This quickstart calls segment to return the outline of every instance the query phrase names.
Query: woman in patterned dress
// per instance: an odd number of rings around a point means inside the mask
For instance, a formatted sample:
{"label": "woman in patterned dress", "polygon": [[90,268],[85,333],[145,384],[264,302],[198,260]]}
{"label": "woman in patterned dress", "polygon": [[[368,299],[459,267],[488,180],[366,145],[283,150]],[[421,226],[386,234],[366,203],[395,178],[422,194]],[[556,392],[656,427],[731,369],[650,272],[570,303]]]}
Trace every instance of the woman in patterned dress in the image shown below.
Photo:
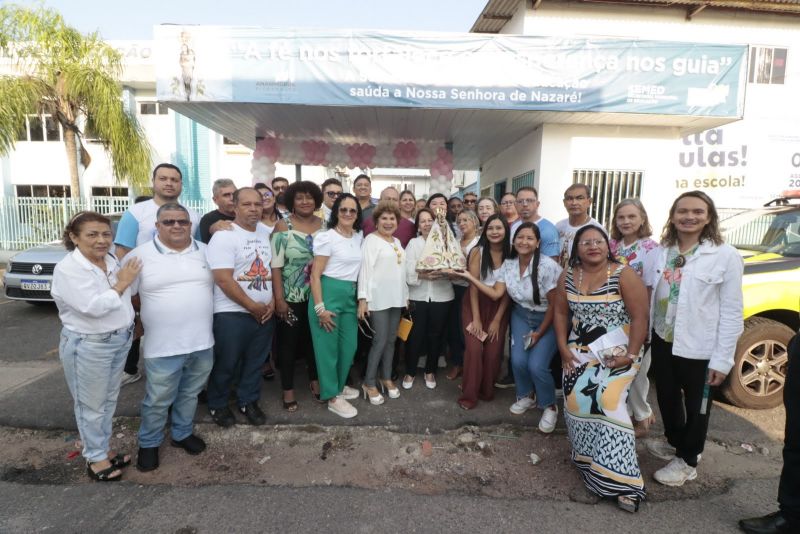
{"label": "woman in patterned dress", "polygon": [[313,238],[322,228],[322,220],[313,214],[322,204],[322,194],[319,186],[309,180],[290,184],[285,193],[286,204],[292,213],[275,224],[272,240],[273,257],[271,263],[273,270],[273,290],[275,298],[275,313],[279,319],[277,331],[277,351],[283,394],[283,408],[294,413],[298,408],[294,391],[294,364],[296,356],[300,355],[307,363],[310,392],[319,401],[320,391],[307,311],[310,294],[310,276],[313,259]]}
{"label": "woman in patterned dress", "polygon": [[[619,263],[611,253],[607,237],[599,228],[589,225],[576,232],[568,266],[559,281],[555,304],[555,325],[564,374],[563,387],[566,419],[570,441],[573,449],[572,458],[579,470],[589,491],[606,498],[614,498],[622,509],[635,512],[645,495],[644,484],[636,455],[634,431],[626,405],[628,390],[639,369],[642,349],[647,334],[648,316],[647,292],[642,282],[633,270]],[[605,357],[601,357],[588,346],[594,342],[619,334],[620,327],[627,335],[627,346],[622,345]],[[570,312],[572,316],[571,329],[567,326]]]}
{"label": "woman in patterned dress", "polygon": [[[650,296],[657,281],[657,261],[661,247],[657,242],[650,238],[652,230],[645,208],[638,198],[628,198],[621,201],[615,206],[612,221],[610,246],[612,254],[619,262],[632,268],[644,283]],[[636,438],[646,436],[651,424],[655,423],[655,417],[647,399],[649,388],[648,372],[651,361],[650,351],[645,350],[639,371],[631,386],[628,401],[628,407],[632,414]]]}

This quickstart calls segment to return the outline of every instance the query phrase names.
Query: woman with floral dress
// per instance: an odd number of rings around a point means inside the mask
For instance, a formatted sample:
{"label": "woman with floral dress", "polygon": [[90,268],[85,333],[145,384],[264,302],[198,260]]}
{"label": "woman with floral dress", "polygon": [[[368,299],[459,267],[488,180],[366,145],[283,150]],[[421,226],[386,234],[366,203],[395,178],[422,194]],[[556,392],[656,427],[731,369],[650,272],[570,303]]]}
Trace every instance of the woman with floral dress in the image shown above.
{"label": "woman with floral dress", "polygon": [[313,214],[322,203],[321,189],[314,183],[307,180],[290,184],[285,194],[286,204],[292,212],[289,216],[277,222],[272,237],[273,257],[271,263],[273,270],[273,290],[275,298],[275,312],[279,320],[277,331],[277,351],[283,394],[283,407],[293,413],[298,407],[294,393],[294,364],[297,354],[304,359],[308,368],[309,386],[314,397],[319,400],[319,386],[314,354],[309,327],[308,304],[310,293],[310,273],[313,260],[313,238],[322,229],[322,220]]}
{"label": "woman with floral dress", "polygon": [[[621,201],[614,208],[610,245],[612,254],[619,262],[632,268],[642,280],[651,294],[657,280],[657,260],[661,246],[650,238],[652,231],[647,214],[639,198],[629,198]],[[655,421],[655,417],[647,399],[649,388],[648,372],[651,361],[650,351],[646,350],[643,356],[640,368],[630,390],[628,405],[633,417],[636,437],[643,437]]]}

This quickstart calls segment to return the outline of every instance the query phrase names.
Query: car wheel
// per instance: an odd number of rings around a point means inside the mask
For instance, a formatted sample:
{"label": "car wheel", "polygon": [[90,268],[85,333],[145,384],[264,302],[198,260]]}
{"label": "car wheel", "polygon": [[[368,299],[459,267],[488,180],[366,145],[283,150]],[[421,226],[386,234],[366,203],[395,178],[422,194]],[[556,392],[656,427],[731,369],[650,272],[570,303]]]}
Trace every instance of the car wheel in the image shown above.
{"label": "car wheel", "polygon": [[745,321],[744,331],[737,344],[734,367],[720,390],[727,400],[738,407],[754,409],[766,409],[780,405],[783,398],[783,389],[787,371],[788,357],[787,346],[794,333],[790,328],[783,324],[766,318],[754,317]]}

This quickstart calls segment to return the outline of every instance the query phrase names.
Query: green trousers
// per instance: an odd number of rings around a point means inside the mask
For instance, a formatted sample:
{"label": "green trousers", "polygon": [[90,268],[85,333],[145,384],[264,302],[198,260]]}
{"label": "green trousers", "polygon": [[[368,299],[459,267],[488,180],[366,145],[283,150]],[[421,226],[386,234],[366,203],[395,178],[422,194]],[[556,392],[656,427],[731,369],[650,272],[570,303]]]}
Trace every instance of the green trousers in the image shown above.
{"label": "green trousers", "polygon": [[314,308],[315,304],[313,296],[309,299],[309,322],[317,369],[321,399],[328,400],[340,394],[344,388],[354,357],[357,345],[356,283],[322,276],[321,281],[323,299],[326,309],[336,314],[333,320],[336,326],[330,333],[320,326]]}

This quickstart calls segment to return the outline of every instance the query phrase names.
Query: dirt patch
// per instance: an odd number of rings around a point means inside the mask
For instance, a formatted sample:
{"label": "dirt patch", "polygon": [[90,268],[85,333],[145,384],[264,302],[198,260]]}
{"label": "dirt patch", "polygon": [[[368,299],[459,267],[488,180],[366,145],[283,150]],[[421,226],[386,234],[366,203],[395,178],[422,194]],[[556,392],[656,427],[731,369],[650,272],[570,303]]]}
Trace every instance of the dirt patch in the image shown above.
{"label": "dirt patch", "polygon": [[[577,470],[571,465],[569,444],[563,431],[546,436],[534,430],[512,426],[480,427],[470,426],[434,435],[405,434],[376,427],[271,426],[256,428],[240,425],[225,430],[212,425],[198,425],[197,432],[208,442],[207,452],[193,457],[165,442],[160,451],[160,469],[144,474],[131,467],[125,470],[125,480],[138,484],[192,486],[231,484],[261,484],[275,486],[345,486],[372,489],[402,489],[421,494],[464,494],[503,498],[526,498],[582,501],[586,495]],[[5,453],[0,463],[0,477],[5,481],[30,484],[61,484],[90,483],[73,433],[0,428],[0,446]],[[653,482],[651,474],[665,463],[640,450],[639,459],[647,484],[649,501],[704,498],[727,491],[735,478],[778,476],[781,463],[775,454],[746,453],[710,441],[703,456],[698,480],[681,488],[669,488]],[[135,420],[121,420],[116,423],[113,445],[118,450],[136,452]]]}

